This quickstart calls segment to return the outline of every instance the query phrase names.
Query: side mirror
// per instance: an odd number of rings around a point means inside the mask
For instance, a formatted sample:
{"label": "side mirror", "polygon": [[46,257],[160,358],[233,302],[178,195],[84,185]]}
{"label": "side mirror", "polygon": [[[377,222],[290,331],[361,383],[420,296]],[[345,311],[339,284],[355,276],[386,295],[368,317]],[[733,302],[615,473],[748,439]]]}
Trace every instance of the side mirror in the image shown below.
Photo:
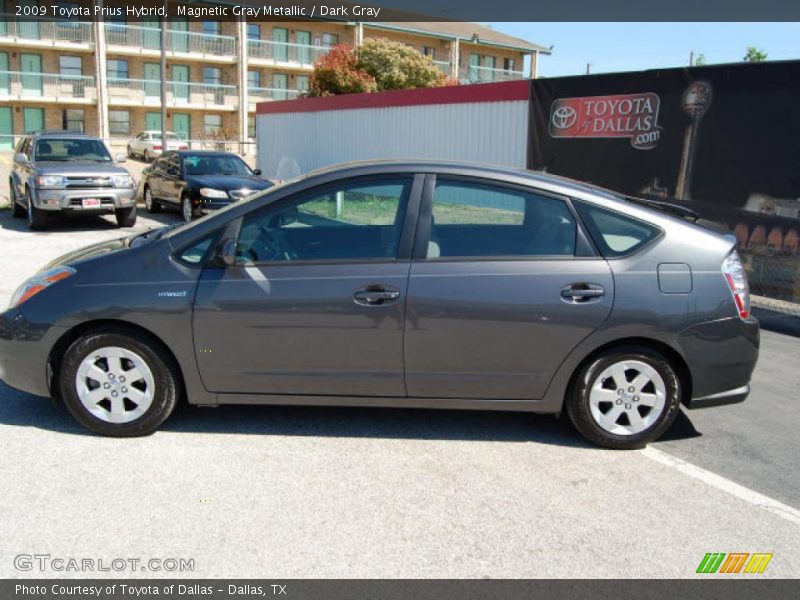
{"label": "side mirror", "polygon": [[179,170],[175,167],[169,167],[167,170],[167,174],[173,176],[178,176],[179,174]]}
{"label": "side mirror", "polygon": [[15,154],[14,158],[14,162],[25,163],[29,162],[28,156],[24,153],[19,153]]}
{"label": "side mirror", "polygon": [[121,153],[117,154],[116,154],[114,159],[116,163],[123,163],[127,161],[127,158],[125,154]]}
{"label": "side mirror", "polygon": [[224,238],[220,241],[217,256],[220,266],[230,267],[235,265],[236,261],[236,252],[237,242],[236,238]]}
{"label": "side mirror", "polygon": [[260,176],[262,173],[263,172],[259,169],[255,169],[254,172],[254,173],[256,176]]}

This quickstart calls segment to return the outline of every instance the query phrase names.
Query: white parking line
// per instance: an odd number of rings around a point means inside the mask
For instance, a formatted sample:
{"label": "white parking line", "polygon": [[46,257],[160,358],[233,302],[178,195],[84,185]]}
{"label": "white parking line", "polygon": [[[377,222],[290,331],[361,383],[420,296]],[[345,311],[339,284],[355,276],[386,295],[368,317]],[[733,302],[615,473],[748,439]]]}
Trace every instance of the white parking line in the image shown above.
{"label": "white parking line", "polygon": [[651,447],[647,447],[640,452],[648,458],[666,466],[670,467],[749,503],[759,507],[795,524],[800,526],[800,511],[762,494],[734,482],[726,478],[706,470],[666,453]]}

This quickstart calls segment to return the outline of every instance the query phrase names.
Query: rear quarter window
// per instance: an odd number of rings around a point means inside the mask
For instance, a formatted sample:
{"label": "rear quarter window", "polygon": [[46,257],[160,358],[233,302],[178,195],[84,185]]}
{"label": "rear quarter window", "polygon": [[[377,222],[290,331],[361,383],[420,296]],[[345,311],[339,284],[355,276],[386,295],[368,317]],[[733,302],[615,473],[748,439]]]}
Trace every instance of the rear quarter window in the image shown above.
{"label": "rear quarter window", "polygon": [[609,257],[621,257],[634,253],[649,243],[661,234],[661,229],[654,225],[617,212],[579,201],[574,201],[575,206],[584,222],[590,234],[604,256]]}

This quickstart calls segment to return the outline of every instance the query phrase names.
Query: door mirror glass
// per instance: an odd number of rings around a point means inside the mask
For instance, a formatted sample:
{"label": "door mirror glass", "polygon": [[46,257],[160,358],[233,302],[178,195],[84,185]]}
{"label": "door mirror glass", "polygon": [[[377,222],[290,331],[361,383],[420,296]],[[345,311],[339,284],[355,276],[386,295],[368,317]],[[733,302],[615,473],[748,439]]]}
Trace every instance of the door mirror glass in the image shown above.
{"label": "door mirror glass", "polygon": [[396,256],[407,202],[411,187],[411,176],[366,180],[358,180],[319,188],[249,216],[244,221],[236,250],[236,264],[289,261],[334,261],[392,260]]}
{"label": "door mirror glass", "polygon": [[263,172],[259,169],[255,169],[253,173],[255,174],[253,175],[260,176],[262,173]]}
{"label": "door mirror glass", "polygon": [[15,162],[23,163],[27,163],[28,161],[28,157],[25,153],[19,152],[14,157]]}

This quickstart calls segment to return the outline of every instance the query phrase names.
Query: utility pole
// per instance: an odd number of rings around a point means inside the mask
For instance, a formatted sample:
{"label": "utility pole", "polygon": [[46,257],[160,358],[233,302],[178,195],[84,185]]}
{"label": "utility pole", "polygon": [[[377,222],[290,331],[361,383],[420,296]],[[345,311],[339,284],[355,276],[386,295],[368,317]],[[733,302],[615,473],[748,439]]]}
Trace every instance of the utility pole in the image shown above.
{"label": "utility pole", "polygon": [[592,63],[587,63],[586,66],[586,75],[589,75],[591,71]]}
{"label": "utility pole", "polygon": [[167,56],[166,56],[168,36],[167,29],[167,0],[163,0],[164,16],[161,21],[160,65],[161,77],[160,91],[161,109],[161,139],[162,155],[166,152],[167,148],[167,72]]}
{"label": "utility pole", "polygon": [[690,50],[689,63],[689,67],[694,66],[694,54],[693,49],[691,52]]}

